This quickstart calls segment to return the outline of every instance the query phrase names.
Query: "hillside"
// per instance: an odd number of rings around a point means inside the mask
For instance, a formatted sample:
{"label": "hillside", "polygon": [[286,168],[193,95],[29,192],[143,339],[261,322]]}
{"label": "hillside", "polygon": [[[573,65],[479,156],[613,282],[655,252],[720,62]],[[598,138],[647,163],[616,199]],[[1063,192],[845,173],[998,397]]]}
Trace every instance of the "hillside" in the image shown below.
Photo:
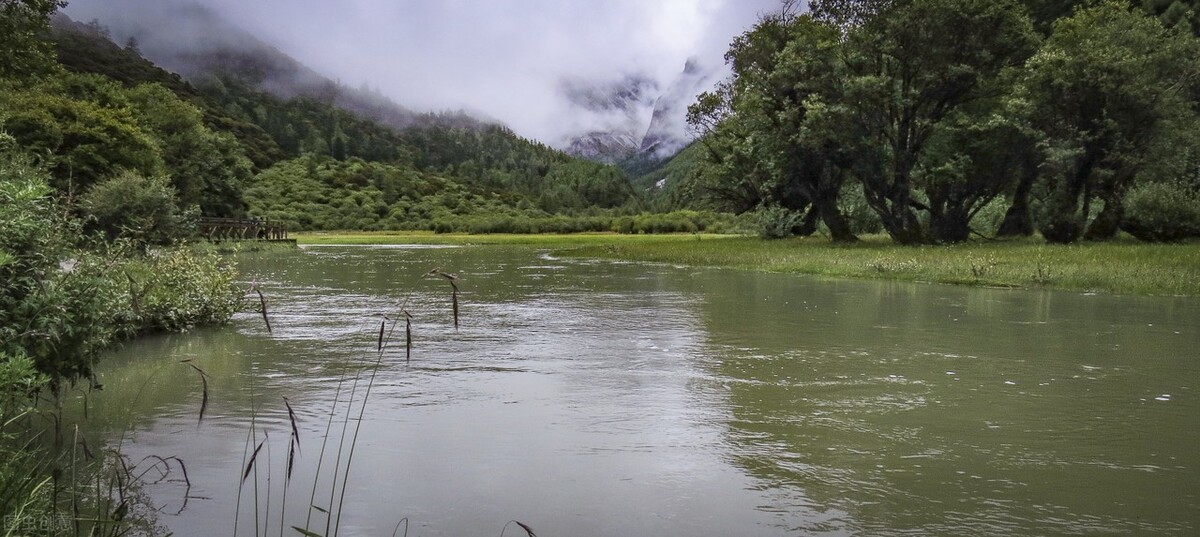
{"label": "hillside", "polygon": [[[280,171],[304,169],[296,164],[320,162],[344,168],[339,162],[373,163],[368,168],[389,170],[382,175],[421,177],[421,184],[389,182],[375,185],[388,210],[371,209],[375,217],[360,215],[338,223],[303,219],[287,206],[297,207],[297,189],[256,188],[255,195],[279,198],[244,200],[227,210],[237,214],[239,205],[262,217],[269,213],[299,227],[325,228],[353,221],[360,227],[418,227],[422,226],[383,217],[399,202],[452,203],[451,213],[463,214],[470,205],[461,202],[478,198],[480,207],[492,212],[508,207],[529,217],[597,208],[636,207],[639,203],[624,174],[616,168],[570,156],[539,143],[523,139],[502,126],[483,123],[459,113],[415,114],[381,100],[373,111],[357,112],[341,106],[353,102],[361,111],[367,102],[356,93],[321,79],[295,61],[266,46],[249,46],[235,51],[227,48],[190,52],[186,57],[196,69],[187,78],[167,71],[143,56],[142,41],[118,47],[107,28],[97,23],[81,24],[60,15],[54,23],[54,40],[60,63],[72,73],[100,75],[131,89],[144,84],[158,84],[201,112],[205,128],[236,138],[239,151],[251,160],[256,177],[237,188],[241,193],[266,181],[304,183]],[[307,85],[292,85],[294,95],[280,95],[279,79],[308,80]],[[335,191],[349,192],[367,184],[331,184]],[[432,190],[458,193],[448,198],[431,198]],[[341,192],[321,195],[341,199]]]}

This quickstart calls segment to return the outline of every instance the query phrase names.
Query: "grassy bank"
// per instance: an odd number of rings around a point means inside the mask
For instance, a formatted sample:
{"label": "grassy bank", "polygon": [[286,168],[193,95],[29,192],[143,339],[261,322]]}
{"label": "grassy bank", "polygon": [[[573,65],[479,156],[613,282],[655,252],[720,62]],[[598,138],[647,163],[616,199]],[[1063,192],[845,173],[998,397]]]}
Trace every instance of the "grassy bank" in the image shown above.
{"label": "grassy bank", "polygon": [[1128,294],[1179,295],[1200,296],[1200,244],[1146,244],[1131,240],[1058,246],[1031,239],[999,242],[975,242],[950,246],[903,247],[892,244],[884,237],[870,237],[855,245],[835,245],[820,237],[770,241],[748,237],[713,235],[627,235],[605,234],[558,235],[466,235],[355,233],[351,234],[308,234],[298,236],[300,244],[497,244],[528,245],[556,250],[561,255],[734,268],[846,278],[884,279],[984,286],[1081,290]]}

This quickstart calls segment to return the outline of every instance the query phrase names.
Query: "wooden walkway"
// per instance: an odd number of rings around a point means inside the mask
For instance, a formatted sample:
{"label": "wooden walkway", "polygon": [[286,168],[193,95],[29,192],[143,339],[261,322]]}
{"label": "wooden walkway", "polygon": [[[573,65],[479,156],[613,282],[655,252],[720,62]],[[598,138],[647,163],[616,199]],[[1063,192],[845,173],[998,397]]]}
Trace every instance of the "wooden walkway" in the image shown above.
{"label": "wooden walkway", "polygon": [[198,230],[201,237],[211,241],[236,240],[251,240],[284,241],[289,240],[286,226],[273,223],[266,219],[250,218],[199,217]]}

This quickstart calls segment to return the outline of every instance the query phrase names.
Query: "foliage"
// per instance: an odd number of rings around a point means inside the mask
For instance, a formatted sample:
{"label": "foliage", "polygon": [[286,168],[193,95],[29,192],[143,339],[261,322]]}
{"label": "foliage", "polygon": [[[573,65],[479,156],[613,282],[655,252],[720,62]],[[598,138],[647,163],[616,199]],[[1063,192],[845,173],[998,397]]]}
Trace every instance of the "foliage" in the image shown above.
{"label": "foliage", "polygon": [[0,78],[17,78],[46,73],[55,67],[51,46],[42,38],[48,30],[50,17],[67,2],[62,0],[0,0],[0,57],[5,58],[0,64]]}
{"label": "foliage", "polygon": [[[1023,89],[1030,104],[1032,121],[1044,136],[1046,200],[1049,215],[1041,230],[1049,242],[1071,242],[1086,234],[1091,238],[1107,238],[1115,234],[1123,215],[1123,197],[1146,163],[1144,159],[1155,140],[1177,124],[1195,123],[1195,110],[1186,93],[1200,72],[1200,50],[1194,37],[1163,28],[1157,21],[1130,11],[1119,2],[1111,1],[1077,11],[1071,18],[1059,20],[1042,50],[1030,62]],[[1093,195],[1104,201],[1104,209],[1087,229]]]}
{"label": "foliage", "polygon": [[123,91],[130,106],[135,111],[139,125],[156,141],[165,171],[178,193],[180,204],[185,207],[196,206],[206,215],[215,216],[239,215],[243,213],[242,189],[252,176],[252,165],[233,136],[213,130],[204,125],[202,112],[199,108],[181,99],[165,87],[157,84],[141,84]]}
{"label": "foliage", "polygon": [[225,322],[233,312],[239,295],[232,285],[232,274],[210,258],[200,258],[181,250],[143,259],[120,245],[102,250],[84,250],[73,244],[80,226],[53,201],[46,174],[21,154],[10,151],[0,161],[0,280],[6,283],[0,290],[0,355],[11,361],[29,357],[39,372],[47,376],[53,389],[58,390],[63,383],[90,377],[99,354],[120,338],[155,329],[179,329],[194,325]]}
{"label": "foliage", "polygon": [[803,213],[797,212],[778,205],[763,207],[754,212],[754,216],[758,226],[758,233],[760,237],[768,239],[779,239],[794,236],[796,228],[801,227],[804,217]]}
{"label": "foliage", "polygon": [[728,194],[742,197],[754,205],[777,205],[789,211],[810,213],[803,222],[797,221],[788,233],[811,234],[818,218],[828,227],[836,241],[855,240],[836,201],[847,175],[843,146],[816,125],[827,103],[840,97],[842,64],[836,50],[842,38],[838,27],[786,12],[762,20],[754,29],[737,38],[726,55],[735,77],[715,92],[704,95],[689,110],[689,119],[695,128],[713,133],[705,141],[714,164],[722,164],[725,180],[736,184]]}
{"label": "foliage", "polygon": [[22,156],[9,150],[0,162],[0,278],[5,284],[0,290],[0,356],[13,361],[27,356],[33,360],[38,370],[55,380],[76,377],[87,373],[98,350],[112,339],[112,328],[105,318],[108,312],[102,294],[91,288],[82,273],[65,271],[58,266],[74,253],[66,237],[68,222],[49,197],[50,191],[43,175]]}
{"label": "foliage", "polygon": [[[253,89],[245,82],[230,74],[215,74],[198,84],[200,92],[237,120],[257,125],[273,138],[291,161],[306,155],[342,161],[368,162],[408,169],[445,178],[480,194],[506,198],[521,197],[549,212],[580,210],[594,206],[610,208],[636,203],[636,197],[624,175],[615,167],[573,158],[542,144],[520,138],[507,128],[493,125],[474,128],[433,125],[416,126],[397,132],[313,98],[282,99]],[[383,223],[359,229],[386,228],[390,224]]]}
{"label": "foliage", "polygon": [[32,86],[17,88],[0,96],[0,124],[27,149],[43,155],[53,164],[54,184],[61,191],[71,193],[86,191],[93,185],[126,171],[148,176],[165,175],[169,177],[182,205],[198,207],[207,214],[218,216],[238,215],[243,212],[242,189],[251,176],[251,164],[233,136],[211,130],[203,124],[201,111],[159,84],[144,84],[127,88],[107,78],[96,75],[63,74]]}
{"label": "foliage", "polygon": [[1147,12],[1159,18],[1163,25],[1169,28],[1177,28],[1181,31],[1188,32],[1200,36],[1200,3],[1195,0],[1141,0],[1140,5]]}
{"label": "foliage", "polygon": [[[605,211],[595,208],[573,214],[555,214],[520,196],[498,194],[478,185],[464,184],[440,174],[415,170],[410,166],[384,164],[353,158],[344,161],[313,155],[281,162],[258,175],[253,186],[247,190],[251,214],[286,225],[293,230],[433,230],[441,232],[470,231],[480,233],[516,232],[521,233],[599,231],[612,229],[614,210]],[[596,193],[588,190],[587,179],[608,168],[597,164],[573,161],[549,166],[548,172],[560,186],[543,193],[541,204],[553,203],[559,212],[590,206],[596,198],[603,198],[605,190]],[[567,197],[574,201],[559,205]]]}
{"label": "foliage", "polygon": [[11,419],[29,410],[32,405],[31,395],[39,392],[50,381],[46,376],[37,371],[34,361],[28,356],[22,353],[11,355],[0,353],[0,423],[6,423]]}
{"label": "foliage", "polygon": [[1170,241],[1177,241],[1189,238],[1200,237],[1200,193],[1193,189],[1176,183],[1161,182],[1138,185],[1127,194],[1125,201],[1127,214],[1122,229],[1142,240],[1155,242]]}
{"label": "foliage", "polygon": [[0,93],[0,124],[26,150],[43,156],[51,165],[52,185],[62,192],[71,193],[85,190],[105,177],[113,175],[122,170],[136,171],[145,175],[155,175],[162,172],[162,160],[155,142],[138,124],[136,114],[121,98],[121,88],[103,78],[87,76],[64,76],[30,86],[10,87]]}
{"label": "foliage", "polygon": [[882,222],[866,201],[861,184],[857,183],[846,183],[838,199],[840,209],[846,220],[851,232],[857,235],[864,234],[877,234],[883,232]]}
{"label": "foliage", "polygon": [[[691,192],[713,193],[726,209],[740,212],[771,204],[798,211],[851,190],[832,188],[842,180],[854,184],[891,238],[900,244],[962,242],[983,228],[1004,236],[1032,235],[1035,217],[1044,237],[1051,242],[1112,238],[1125,224],[1124,197],[1137,184],[1155,181],[1176,182],[1194,176],[1200,157],[1200,44],[1189,21],[1191,2],[1123,2],[936,0],[825,0],[811,2],[811,12],[801,14],[792,1],[735,40],[726,56],[734,75],[712,92],[702,95],[689,111],[689,121],[701,134],[706,156],[682,175]],[[834,238],[853,235],[823,218]]]}
{"label": "foliage", "polygon": [[236,272],[220,257],[212,253],[204,254],[185,247],[151,253],[147,258],[130,261],[123,268],[130,285],[130,309],[134,316],[134,325],[139,332],[162,331],[182,331],[198,326],[224,324],[242,307],[242,292],[235,285]]}
{"label": "foliage", "polygon": [[111,241],[120,238],[129,239],[140,244],[166,245],[179,236],[183,222],[176,199],[176,193],[165,178],[158,177],[146,178],[134,172],[125,171],[92,187],[80,200],[80,207],[87,220],[87,227],[102,233]]}
{"label": "foliage", "polygon": [[[957,155],[928,151],[939,132],[963,106],[983,97],[991,82],[1006,69],[1017,66],[1034,51],[1035,39],[1030,22],[1013,2],[926,0],[895,3],[849,35],[845,103],[830,108],[838,120],[824,123],[830,129],[844,122],[851,124],[849,144],[855,147],[851,161],[868,200],[895,241],[905,243],[964,240],[964,234],[952,224],[937,226],[936,235],[925,227],[915,210],[929,211],[936,220],[945,215],[938,207],[925,207],[917,192],[920,169],[950,168],[951,174],[939,180],[956,181],[954,167],[965,166],[965,160]],[[950,210],[969,213],[971,202],[966,203]],[[961,222],[961,214],[951,216]]]}

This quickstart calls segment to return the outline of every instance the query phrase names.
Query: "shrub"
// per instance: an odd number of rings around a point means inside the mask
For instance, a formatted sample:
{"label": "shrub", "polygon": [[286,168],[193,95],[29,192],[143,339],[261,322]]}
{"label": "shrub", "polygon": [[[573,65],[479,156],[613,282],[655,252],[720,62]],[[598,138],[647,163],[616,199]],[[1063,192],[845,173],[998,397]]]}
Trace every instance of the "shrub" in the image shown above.
{"label": "shrub", "polygon": [[989,236],[996,234],[1006,215],[1011,202],[1001,196],[997,196],[975,214],[971,221],[971,225],[974,231]]}
{"label": "shrub", "polygon": [[754,212],[757,231],[760,237],[771,239],[778,239],[793,236],[793,229],[799,225],[803,218],[804,214],[778,206],[762,207]]}
{"label": "shrub", "polygon": [[875,234],[883,231],[882,223],[877,213],[867,203],[861,182],[848,182],[842,189],[838,204],[853,234]]}
{"label": "shrub", "polygon": [[1125,200],[1125,220],[1121,228],[1143,241],[1161,242],[1166,241],[1176,241],[1194,237],[1200,237],[1200,193],[1177,183],[1162,182],[1141,184],[1127,194]]}
{"label": "shrub", "polygon": [[96,185],[83,196],[80,206],[87,218],[87,228],[103,233],[110,240],[125,238],[144,244],[162,245],[171,243],[181,232],[183,218],[178,207],[175,190],[165,178],[159,177],[148,178],[133,172],[124,172]]}
{"label": "shrub", "polygon": [[135,319],[134,330],[141,332],[161,330],[172,331],[186,330],[196,326],[226,323],[242,305],[242,293],[235,285],[235,271],[214,254],[196,252],[181,247],[171,250],[156,252],[145,258],[130,261],[125,267],[130,286],[129,304]]}

